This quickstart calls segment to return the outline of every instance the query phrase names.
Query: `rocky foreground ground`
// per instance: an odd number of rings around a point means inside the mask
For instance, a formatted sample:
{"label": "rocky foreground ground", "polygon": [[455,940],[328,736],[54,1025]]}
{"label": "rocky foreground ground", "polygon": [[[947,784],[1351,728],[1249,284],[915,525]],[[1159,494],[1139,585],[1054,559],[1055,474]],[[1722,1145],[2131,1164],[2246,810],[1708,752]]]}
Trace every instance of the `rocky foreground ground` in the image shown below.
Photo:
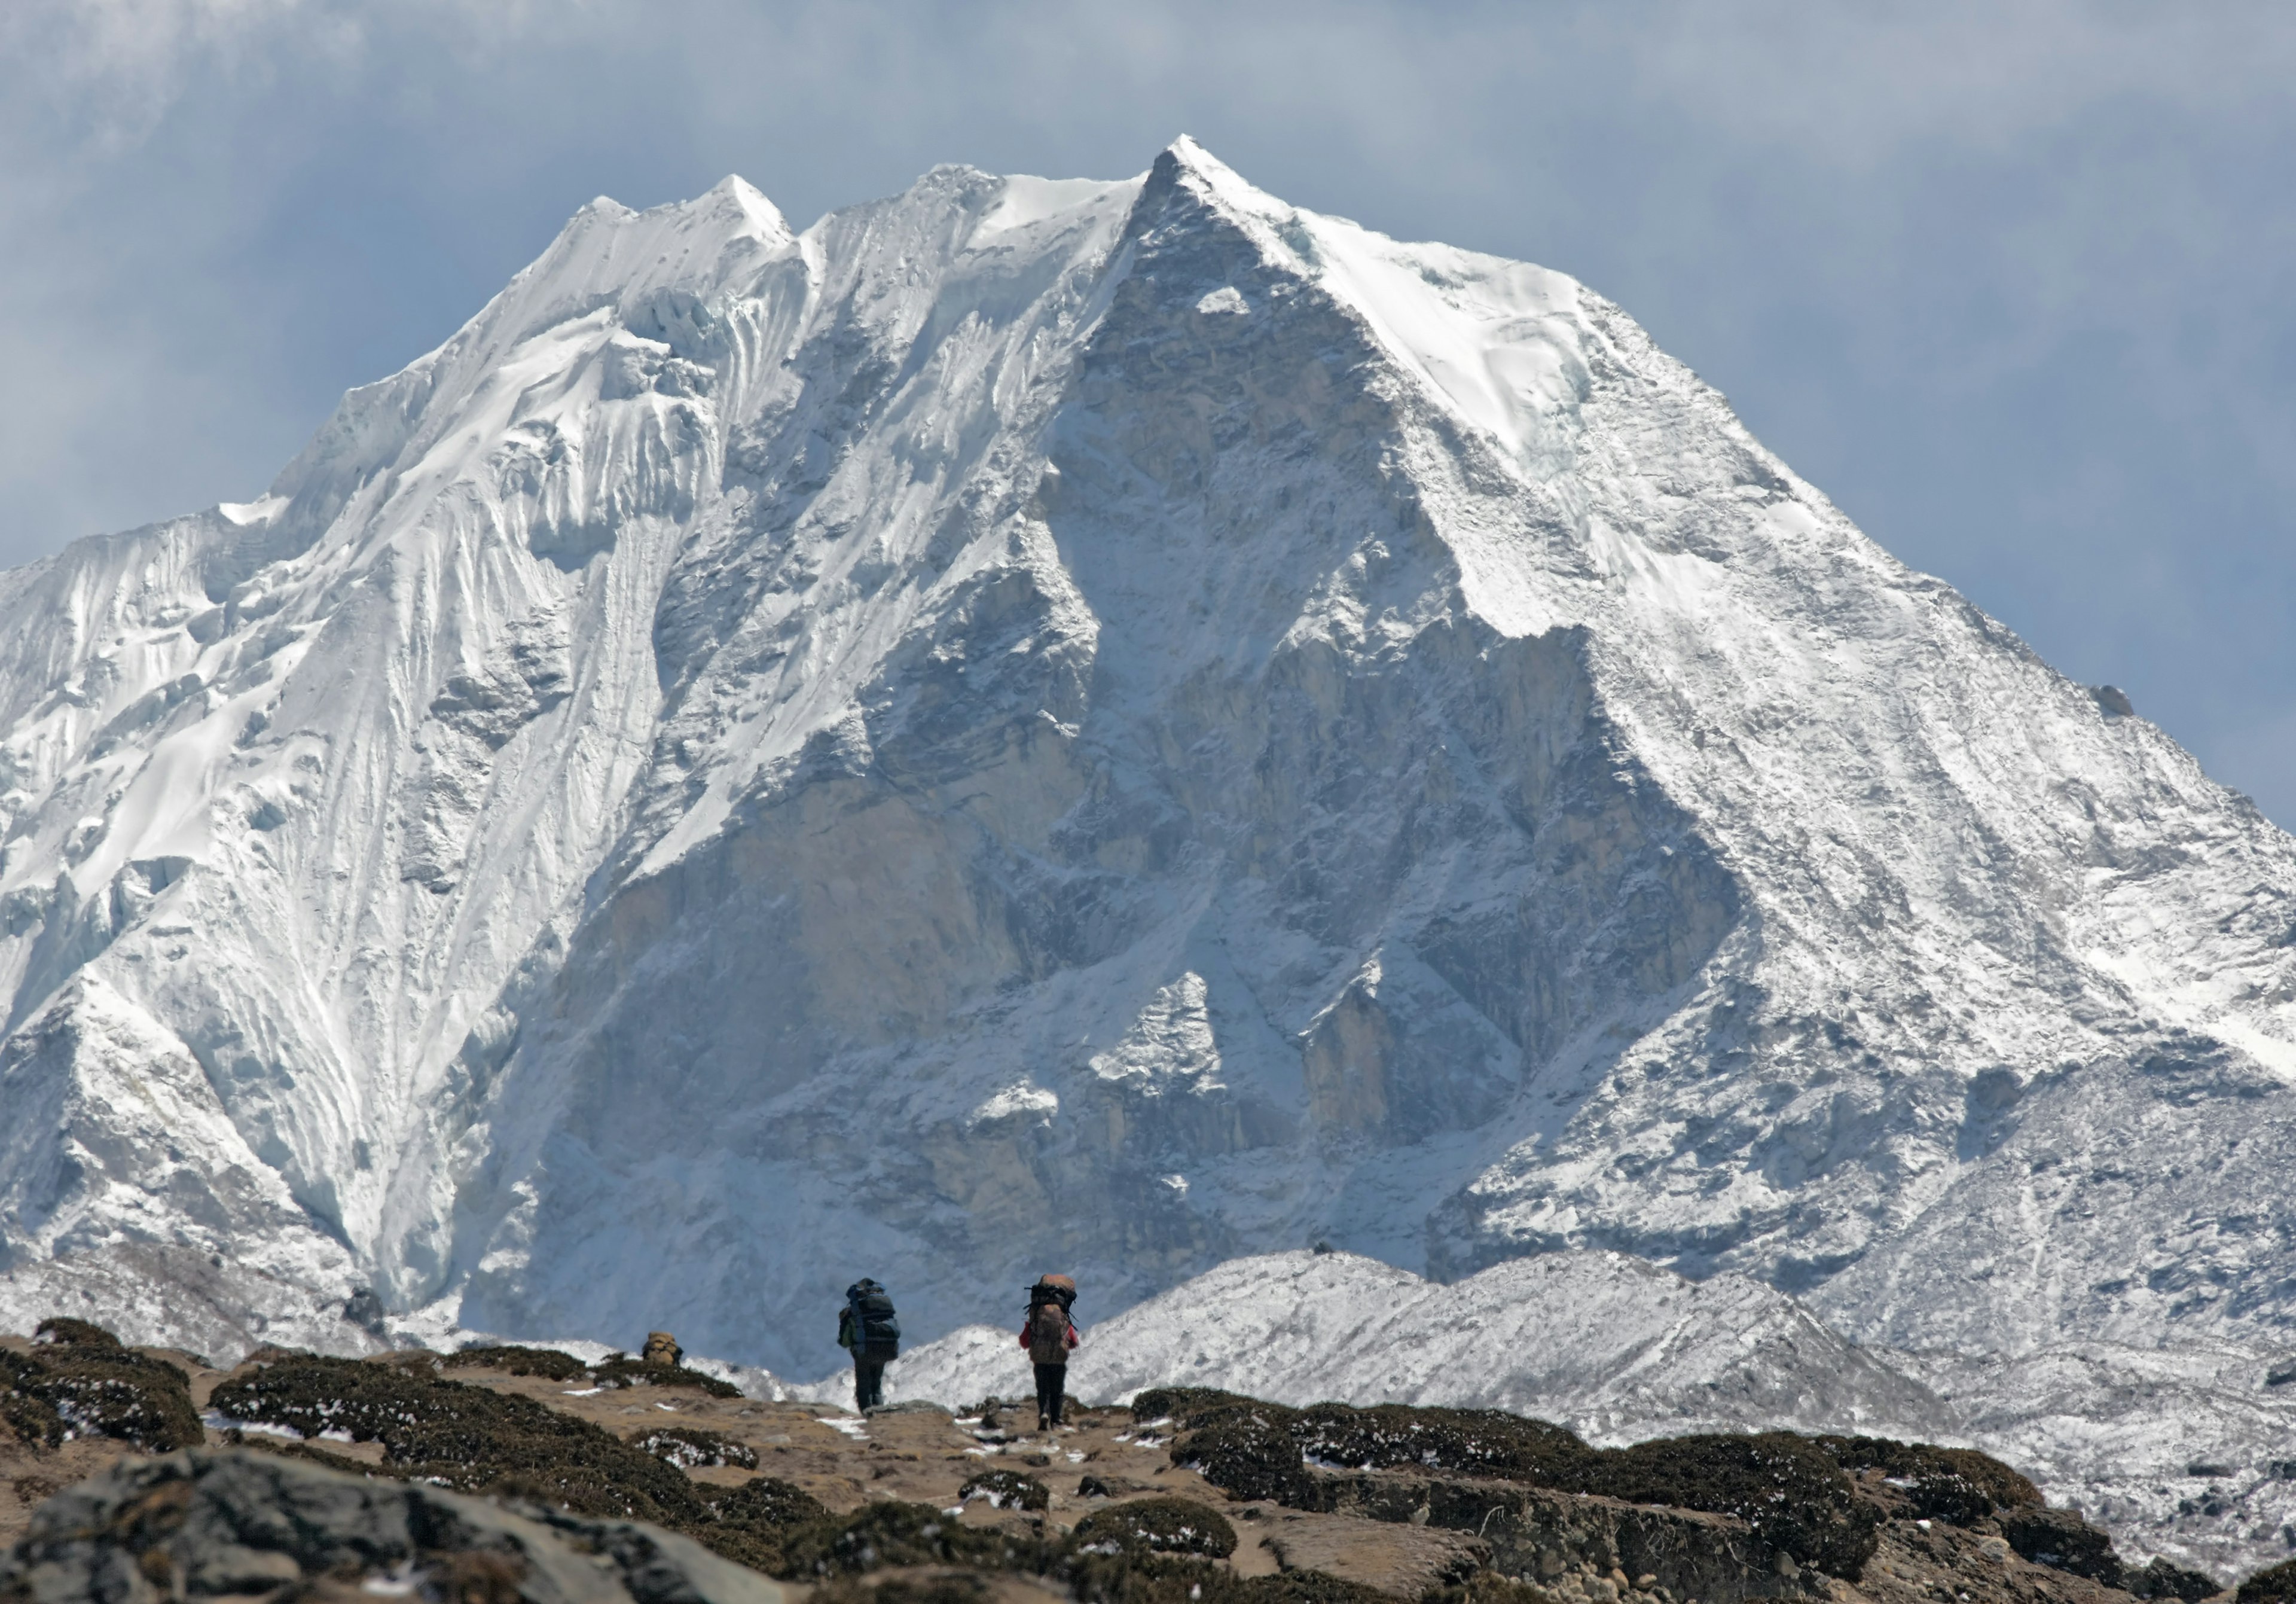
{"label": "rocky foreground ground", "polygon": [[[676,1364],[503,1348],[348,1361],[266,1350],[226,1373],[177,1351],[128,1349],[80,1322],[50,1321],[37,1338],[0,1340],[0,1604],[419,1597],[459,1604],[773,1604],[800,1592],[884,1604],[1074,1599],[1091,1604],[1734,1604],[1758,1599],[1914,1604],[2120,1604],[2130,1596],[2195,1601],[2219,1593],[2219,1580],[2158,1562],[2135,1567],[2070,1511],[2049,1510],[2016,1471],[1975,1452],[1850,1437],[1710,1435],[1598,1452],[1559,1428],[1494,1411],[1324,1406],[1301,1411],[1192,1388],[1143,1393],[1129,1409],[1083,1410],[1054,1434],[989,1399],[956,1410],[911,1404],[859,1418],[813,1404],[763,1402]],[[2242,1604],[2282,1598],[2287,1579],[2266,1571],[2239,1588]]]}

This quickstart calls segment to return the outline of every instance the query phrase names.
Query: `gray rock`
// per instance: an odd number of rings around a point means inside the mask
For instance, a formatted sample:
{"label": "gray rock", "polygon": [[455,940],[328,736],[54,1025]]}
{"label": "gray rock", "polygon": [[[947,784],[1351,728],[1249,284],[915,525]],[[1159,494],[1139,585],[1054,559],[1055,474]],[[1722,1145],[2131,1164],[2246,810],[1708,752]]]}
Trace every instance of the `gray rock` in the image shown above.
{"label": "gray rock", "polygon": [[714,1555],[689,1539],[639,1522],[590,1518],[531,1505],[507,1507],[417,1484],[356,1477],[285,1457],[246,1450],[191,1451],[154,1459],[125,1458],[108,1472],[51,1498],[36,1511],[28,1534],[0,1563],[0,1600],[9,1604],[155,1604],[168,1598],[260,1594],[324,1583],[343,1592],[421,1592],[526,1604],[783,1604],[779,1584]]}
{"label": "gray rock", "polygon": [[2103,712],[2109,717],[2127,718],[2134,716],[2133,704],[2125,691],[2111,684],[2091,687],[2091,694]]}

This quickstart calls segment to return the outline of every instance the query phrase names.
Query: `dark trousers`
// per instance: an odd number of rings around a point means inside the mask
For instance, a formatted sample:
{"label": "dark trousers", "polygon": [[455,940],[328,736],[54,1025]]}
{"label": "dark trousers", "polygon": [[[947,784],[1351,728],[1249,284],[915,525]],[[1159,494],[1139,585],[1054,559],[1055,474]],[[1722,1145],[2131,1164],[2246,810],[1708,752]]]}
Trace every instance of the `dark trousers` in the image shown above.
{"label": "dark trousers", "polygon": [[1066,1368],[1065,1362],[1046,1363],[1037,1362],[1034,1366],[1039,1416],[1055,1427],[1061,1424]]}
{"label": "dark trousers", "polygon": [[888,1361],[881,1358],[873,1358],[856,1353],[855,1361],[855,1387],[857,1410],[865,1410],[883,1405],[882,1386],[883,1373]]}

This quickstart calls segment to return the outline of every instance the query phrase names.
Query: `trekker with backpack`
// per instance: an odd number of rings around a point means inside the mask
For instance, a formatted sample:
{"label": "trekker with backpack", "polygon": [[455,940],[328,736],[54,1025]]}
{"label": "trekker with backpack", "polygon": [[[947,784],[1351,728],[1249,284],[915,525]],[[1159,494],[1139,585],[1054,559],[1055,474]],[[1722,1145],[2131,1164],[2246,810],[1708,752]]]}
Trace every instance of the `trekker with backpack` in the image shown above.
{"label": "trekker with backpack", "polygon": [[1061,1428],[1066,1368],[1069,1353],[1079,1345],[1080,1337],[1070,1314],[1077,1293],[1073,1279],[1065,1275],[1045,1275],[1029,1289],[1028,1315],[1020,1332],[1020,1345],[1029,1353],[1036,1375],[1039,1432]]}
{"label": "trekker with backpack", "polygon": [[856,1408],[863,1411],[883,1405],[882,1378],[885,1365],[898,1356],[900,1332],[892,1303],[884,1288],[873,1279],[865,1277],[848,1288],[846,1304],[840,1316],[837,1343],[851,1351],[855,1367]]}

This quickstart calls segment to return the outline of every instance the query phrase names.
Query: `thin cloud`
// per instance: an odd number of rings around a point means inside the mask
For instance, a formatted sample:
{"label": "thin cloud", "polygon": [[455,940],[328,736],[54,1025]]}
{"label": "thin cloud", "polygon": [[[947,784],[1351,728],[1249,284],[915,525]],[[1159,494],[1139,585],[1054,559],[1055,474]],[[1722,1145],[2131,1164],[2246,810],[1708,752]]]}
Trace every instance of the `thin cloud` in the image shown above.
{"label": "thin cloud", "polygon": [[2225,115],[2282,97],[2296,59],[2296,18],[2284,4],[2249,0],[2202,6],[2112,4],[2086,0],[1944,0],[1921,6],[1845,4],[1822,6],[1767,0],[1751,5],[1671,4],[1657,27],[1648,7],[1624,6],[1607,13],[1614,28],[1636,25],[1647,43],[1645,90],[1699,107],[1702,116],[1744,136],[1792,144],[1835,161],[1870,163],[1907,140],[1992,145],[2066,124],[2101,101],[2131,99]]}
{"label": "thin cloud", "polygon": [[145,138],[202,67],[231,64],[249,39],[287,22],[299,24],[299,45],[306,50],[324,46],[340,28],[299,0],[17,0],[0,19],[0,45],[19,63],[34,69],[10,75],[16,95],[37,101],[70,136],[114,151]]}

